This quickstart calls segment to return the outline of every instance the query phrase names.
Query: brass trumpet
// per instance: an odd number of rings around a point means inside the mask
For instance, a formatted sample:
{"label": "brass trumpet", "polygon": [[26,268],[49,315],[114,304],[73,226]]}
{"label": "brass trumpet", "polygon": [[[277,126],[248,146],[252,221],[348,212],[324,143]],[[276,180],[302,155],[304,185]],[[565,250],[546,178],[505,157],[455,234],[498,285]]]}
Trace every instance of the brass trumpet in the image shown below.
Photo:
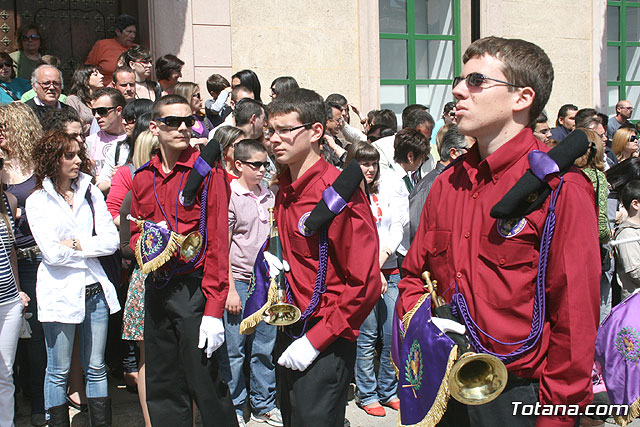
{"label": "brass trumpet", "polygon": [[203,244],[203,237],[199,231],[195,231],[186,235],[186,236],[176,233],[176,239],[180,248],[180,258],[186,262],[190,261],[197,256],[200,251]]}
{"label": "brass trumpet", "polygon": [[[301,312],[299,308],[294,305],[287,303],[284,278],[284,271],[280,271],[276,279],[270,280],[277,280],[277,302],[266,309],[263,315],[263,320],[268,324],[278,326],[285,326],[290,325],[298,321],[301,316]],[[275,221],[273,208],[269,208],[270,233],[269,240],[269,252],[282,260],[282,247],[277,226]]]}
{"label": "brass trumpet", "polygon": [[[497,357],[487,354],[472,352],[468,338],[464,335],[453,332],[446,333],[458,347],[458,357],[451,370],[447,379],[451,395],[460,402],[467,405],[479,405],[487,403],[495,399],[504,389],[507,383],[508,375],[505,365]],[[437,281],[431,281],[429,272],[424,272],[422,276],[426,283],[426,287],[431,295],[434,308],[433,313],[435,317],[449,319],[458,322],[458,319],[454,316],[450,305],[446,304],[443,298],[437,295]]]}

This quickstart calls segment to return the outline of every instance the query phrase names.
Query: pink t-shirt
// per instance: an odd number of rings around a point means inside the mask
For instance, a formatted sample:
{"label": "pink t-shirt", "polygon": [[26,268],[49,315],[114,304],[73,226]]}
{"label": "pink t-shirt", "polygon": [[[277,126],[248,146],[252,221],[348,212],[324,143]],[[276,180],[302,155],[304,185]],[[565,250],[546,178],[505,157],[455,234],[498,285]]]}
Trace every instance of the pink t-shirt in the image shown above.
{"label": "pink t-shirt", "polygon": [[109,211],[114,219],[119,216],[119,211],[125,196],[132,189],[132,177],[131,171],[128,165],[124,165],[117,170],[112,179],[110,189],[106,201],[108,211]]}

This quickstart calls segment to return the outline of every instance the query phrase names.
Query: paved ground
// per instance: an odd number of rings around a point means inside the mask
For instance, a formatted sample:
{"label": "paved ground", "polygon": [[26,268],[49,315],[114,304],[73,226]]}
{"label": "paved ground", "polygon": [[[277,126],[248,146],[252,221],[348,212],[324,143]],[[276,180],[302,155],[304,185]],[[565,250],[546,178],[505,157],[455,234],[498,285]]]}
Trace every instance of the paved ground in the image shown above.
{"label": "paved ground", "polygon": [[[113,399],[113,427],[145,427],[139,407],[137,396],[126,391],[123,386],[118,387],[110,376],[110,393]],[[356,406],[354,400],[349,400],[346,416],[351,427],[397,427],[397,412],[388,408],[386,417],[373,417],[368,415]],[[16,419],[16,427],[31,427],[28,401],[18,397],[18,411]],[[88,427],[88,419],[86,413],[79,413],[72,408],[71,412],[72,420],[71,427]],[[266,427],[267,424],[249,421],[247,427]],[[628,426],[635,427],[640,427],[640,420],[636,419]],[[608,427],[616,426],[611,419],[604,425]],[[196,426],[202,426],[197,418]],[[580,424],[586,427],[593,424]],[[155,426],[159,427],[171,427],[169,426]]]}

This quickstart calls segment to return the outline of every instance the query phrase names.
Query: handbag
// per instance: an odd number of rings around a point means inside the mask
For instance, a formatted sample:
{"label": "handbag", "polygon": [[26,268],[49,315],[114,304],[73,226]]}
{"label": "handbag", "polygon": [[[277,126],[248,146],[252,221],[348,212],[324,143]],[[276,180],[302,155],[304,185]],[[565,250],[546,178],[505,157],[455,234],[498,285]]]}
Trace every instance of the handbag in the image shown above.
{"label": "handbag", "polygon": [[[122,256],[119,248],[113,254],[99,257],[98,258],[103,269],[109,280],[118,290],[122,285]],[[92,212],[93,220],[93,226],[92,235],[96,236],[95,225],[95,211],[91,197],[90,190],[90,185],[85,194],[85,198],[87,201]]]}

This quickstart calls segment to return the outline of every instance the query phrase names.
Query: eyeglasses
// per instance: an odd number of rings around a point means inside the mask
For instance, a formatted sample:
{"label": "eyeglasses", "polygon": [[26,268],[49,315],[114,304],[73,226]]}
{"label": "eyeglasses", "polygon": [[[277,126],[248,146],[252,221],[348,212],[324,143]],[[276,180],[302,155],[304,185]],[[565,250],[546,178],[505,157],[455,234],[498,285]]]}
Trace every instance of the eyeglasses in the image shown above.
{"label": "eyeglasses", "polygon": [[12,68],[13,67],[13,63],[11,62],[3,62],[5,63],[1,63],[0,65],[4,67]]}
{"label": "eyeglasses", "polygon": [[138,63],[142,65],[152,65],[153,61],[150,59],[148,60],[133,61],[135,62],[133,63]]}
{"label": "eyeglasses", "polygon": [[70,161],[75,159],[75,157],[79,155],[79,152],[65,152],[63,155],[64,159]]}
{"label": "eyeglasses", "polygon": [[288,128],[277,130],[270,128],[265,129],[263,133],[266,138],[269,138],[275,134],[279,136],[283,136],[288,134],[293,131],[299,129],[304,128],[308,129],[313,123],[309,122],[301,125],[290,128]]}
{"label": "eyeglasses", "polygon": [[196,93],[191,96],[194,97],[198,99],[201,99],[201,95],[200,93]]}
{"label": "eyeglasses", "polygon": [[634,142],[638,140],[638,136],[636,135],[631,135],[629,139],[630,142]]}
{"label": "eyeglasses", "polygon": [[170,127],[178,128],[183,123],[188,127],[192,127],[195,123],[195,118],[192,116],[181,117],[177,116],[169,116],[156,119],[156,120],[161,122]]}
{"label": "eyeglasses", "polygon": [[99,117],[103,117],[109,114],[110,111],[118,107],[116,106],[113,106],[109,107],[103,107],[93,108],[91,109],[92,113],[93,116],[98,115]]}
{"label": "eyeglasses", "polygon": [[454,90],[464,79],[469,87],[479,87],[488,80],[508,85],[513,87],[522,88],[523,86],[518,85],[508,82],[488,77],[480,73],[469,73],[466,77],[462,77],[458,76],[453,79],[453,86]]}
{"label": "eyeglasses", "polygon": [[129,125],[131,125],[136,123],[136,118],[134,117],[132,118],[123,118],[124,122]]}
{"label": "eyeglasses", "polygon": [[40,35],[36,34],[31,34],[33,35],[24,35],[22,38],[23,41],[25,41],[34,40],[32,41],[38,40],[40,39]]}
{"label": "eyeglasses", "polygon": [[337,122],[338,123],[342,123],[344,122],[344,118],[342,117],[337,118],[339,119],[330,118],[327,120],[332,120]]}
{"label": "eyeglasses", "polygon": [[264,166],[265,170],[270,170],[270,165],[268,161],[263,162],[253,161],[241,161],[241,163],[249,165],[253,168],[255,169],[259,169]]}
{"label": "eyeglasses", "polygon": [[37,83],[41,88],[45,89],[53,86],[55,88],[61,88],[62,85],[61,82],[55,81],[48,81],[46,82],[37,82]]}
{"label": "eyeglasses", "polygon": [[628,110],[632,110],[635,108],[632,106],[622,106],[624,107],[619,107],[617,108]]}

